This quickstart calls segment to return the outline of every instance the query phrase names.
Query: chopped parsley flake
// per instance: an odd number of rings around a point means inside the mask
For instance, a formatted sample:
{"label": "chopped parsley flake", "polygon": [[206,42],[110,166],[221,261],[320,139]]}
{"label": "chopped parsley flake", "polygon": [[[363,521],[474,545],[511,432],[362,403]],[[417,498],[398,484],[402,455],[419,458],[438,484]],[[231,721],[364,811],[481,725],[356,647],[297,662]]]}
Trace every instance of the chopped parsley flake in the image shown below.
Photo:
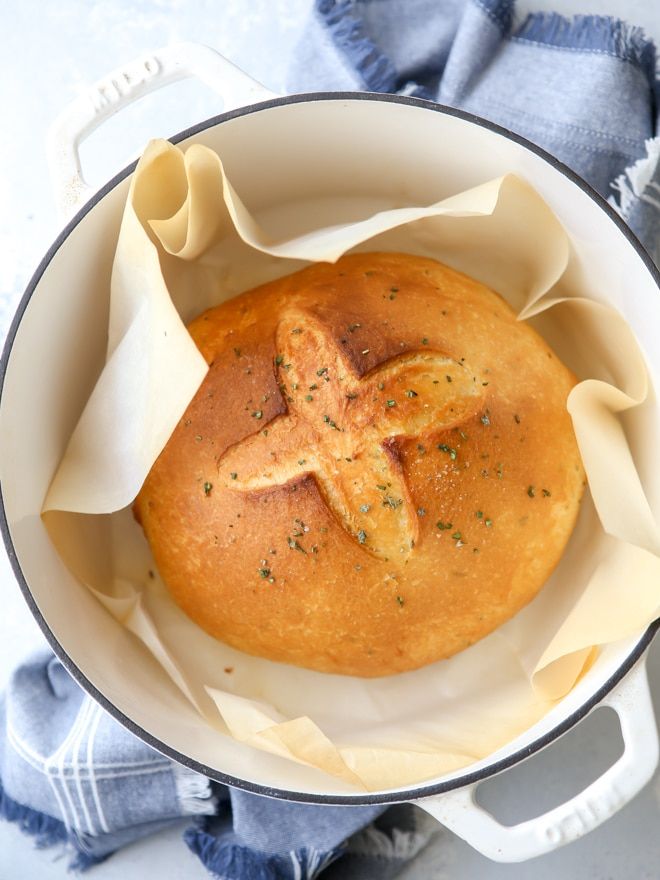
{"label": "chopped parsley flake", "polygon": [[309,402],[313,401],[314,397],[310,394],[308,394],[305,396],[305,400]]}
{"label": "chopped parsley flake", "polygon": [[487,426],[490,425],[490,421],[488,411],[486,411],[481,417],[481,421],[483,425]]}
{"label": "chopped parsley flake", "polygon": [[377,487],[378,490],[382,491],[386,491],[386,488],[388,488],[384,485],[378,484]]}
{"label": "chopped parsley flake", "polygon": [[446,522],[438,521],[436,524],[438,529],[441,530],[448,530],[452,528],[453,526],[454,525],[450,522]]}
{"label": "chopped parsley flake", "polygon": [[350,392],[345,395],[347,399],[352,400],[356,399],[358,397],[358,393]]}
{"label": "chopped parsley flake", "polygon": [[284,359],[283,355],[279,354],[278,354],[275,359],[275,364],[278,365],[278,366],[282,364]]}
{"label": "chopped parsley flake", "polygon": [[302,328],[295,328],[290,332],[293,334],[301,334],[302,332]]}
{"label": "chopped parsley flake", "polygon": [[379,382],[377,386],[378,390],[382,391],[383,389],[384,391],[384,384],[383,382]]}
{"label": "chopped parsley flake", "polygon": [[429,343],[429,341],[427,337],[425,337],[421,339],[423,345],[428,345]]}
{"label": "chopped parsley flake", "polygon": [[545,488],[541,490],[544,497],[549,497],[551,496],[551,492]]}
{"label": "chopped parsley flake", "polygon": [[404,605],[404,599],[402,596],[398,595],[396,597],[397,604],[398,602],[399,607],[403,607]]}
{"label": "chopped parsley flake", "polygon": [[535,487],[532,485],[530,485],[527,490],[527,493],[530,498],[534,498],[535,496]]}
{"label": "chopped parsley flake", "polygon": [[447,374],[446,376],[446,380],[449,384],[450,383],[453,381],[451,375]]}
{"label": "chopped parsley flake", "polygon": [[391,508],[391,509],[395,509],[403,504],[403,499],[396,499],[391,496],[386,496],[382,502],[382,506],[387,506]]}
{"label": "chopped parsley flake", "polygon": [[238,347],[234,347],[234,349],[233,350],[237,358],[241,356],[241,349]]}
{"label": "chopped parsley flake", "polygon": [[457,456],[457,451],[453,448],[450,447],[446,444],[439,444],[437,448],[441,451],[447,453],[452,461],[456,460]]}
{"label": "chopped parsley flake", "polygon": [[302,466],[306,464],[306,460],[304,459],[299,459],[298,462],[299,465]]}
{"label": "chopped parsley flake", "polygon": [[362,504],[359,508],[361,512],[366,513],[371,509],[371,505],[367,504]]}
{"label": "chopped parsley flake", "polygon": [[485,522],[485,526],[490,528],[491,527],[493,523],[492,519],[488,518],[486,518],[484,522]]}
{"label": "chopped parsley flake", "polygon": [[314,384],[310,385],[309,388],[310,391],[317,390],[318,386],[315,382]]}
{"label": "chopped parsley flake", "polygon": [[353,333],[355,330],[360,328],[362,324],[358,323],[354,323],[349,325],[348,324],[348,328],[349,332]]}
{"label": "chopped parsley flake", "polygon": [[387,407],[391,408],[396,406],[396,401],[391,399],[389,400],[387,400],[386,403]]}
{"label": "chopped parsley flake", "polygon": [[450,536],[456,541],[461,541],[462,539],[462,535],[460,531],[456,531]]}
{"label": "chopped parsley flake", "polygon": [[483,517],[483,513],[481,510],[477,510],[475,513],[475,514],[478,519],[482,519]]}
{"label": "chopped parsley flake", "polygon": [[213,487],[213,484],[209,482],[204,482],[203,487],[204,493],[207,497],[209,495]]}
{"label": "chopped parsley flake", "polygon": [[417,392],[411,389],[405,391],[405,393],[408,398],[413,398],[418,396]]}
{"label": "chopped parsley flake", "polygon": [[305,550],[298,542],[295,538],[289,537],[288,536],[287,541],[289,548],[296,550],[304,554],[306,554]]}
{"label": "chopped parsley flake", "polygon": [[266,568],[260,568],[259,570],[258,568],[259,575],[264,579],[269,578],[271,572],[270,569]]}
{"label": "chopped parsley flake", "polygon": [[258,420],[262,419],[263,413],[260,409],[256,411],[252,412],[252,417],[256,418]]}
{"label": "chopped parsley flake", "polygon": [[365,531],[363,530],[359,530],[357,534],[358,542],[361,544],[365,544],[367,539],[367,535]]}
{"label": "chopped parsley flake", "polygon": [[322,376],[328,372],[328,367],[324,367],[317,370],[316,373],[317,376]]}
{"label": "chopped parsley flake", "polygon": [[230,476],[232,480],[236,480],[238,475],[237,472],[232,472],[231,471]]}

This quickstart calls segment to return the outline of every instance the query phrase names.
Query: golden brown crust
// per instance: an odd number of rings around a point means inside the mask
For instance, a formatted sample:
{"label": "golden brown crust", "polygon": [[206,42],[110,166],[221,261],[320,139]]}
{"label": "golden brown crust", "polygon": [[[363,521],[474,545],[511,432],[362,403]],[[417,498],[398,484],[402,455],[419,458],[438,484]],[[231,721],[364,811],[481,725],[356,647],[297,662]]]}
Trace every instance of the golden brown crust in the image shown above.
{"label": "golden brown crust", "polygon": [[534,597],[558,562],[576,518],[585,479],[565,400],[576,380],[530,327],[520,322],[500,297],[470,278],[429,259],[386,253],[350,255],[333,264],[318,264],[244,294],[198,317],[189,329],[211,370],[148,476],[135,505],[163,578],[176,601],[191,618],[215,637],[250,653],[328,672],[373,676],[405,671],[451,655],[488,634]]}

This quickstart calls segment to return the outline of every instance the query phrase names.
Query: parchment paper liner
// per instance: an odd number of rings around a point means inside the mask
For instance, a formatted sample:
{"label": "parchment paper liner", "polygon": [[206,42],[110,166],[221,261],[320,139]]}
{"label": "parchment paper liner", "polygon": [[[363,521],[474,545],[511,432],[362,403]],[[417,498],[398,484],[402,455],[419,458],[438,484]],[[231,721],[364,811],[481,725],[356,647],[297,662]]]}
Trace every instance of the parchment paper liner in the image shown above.
{"label": "parchment paper liner", "polygon": [[[510,174],[426,207],[391,208],[360,214],[360,203],[337,205],[333,224],[316,230],[314,200],[282,215],[274,235],[254,220],[227,179],[217,154],[197,144],[183,151],[162,140],[148,145],[134,175],[120,231],[113,271],[106,366],[79,421],[43,506],[50,533],[67,563],[120,623],[136,634],[199,712],[201,721],[247,744],[318,768],[364,790],[402,786],[450,772],[490,754],[533,724],[572,688],[600,645],[638,632],[656,617],[660,600],[660,534],[637,470],[619,414],[633,407],[649,406],[646,366],[631,329],[619,313],[565,285],[571,244],[554,215],[529,185]],[[417,671],[375,680],[326,675],[247,656],[209,637],[175,606],[159,578],[149,548],[127,508],[208,369],[182,323],[208,307],[315,260],[333,261],[348,250],[401,250],[434,257],[485,281],[546,335],[560,357],[583,378],[567,399],[590,485],[575,532],[557,570],[539,596],[510,622],[462,654]]]}

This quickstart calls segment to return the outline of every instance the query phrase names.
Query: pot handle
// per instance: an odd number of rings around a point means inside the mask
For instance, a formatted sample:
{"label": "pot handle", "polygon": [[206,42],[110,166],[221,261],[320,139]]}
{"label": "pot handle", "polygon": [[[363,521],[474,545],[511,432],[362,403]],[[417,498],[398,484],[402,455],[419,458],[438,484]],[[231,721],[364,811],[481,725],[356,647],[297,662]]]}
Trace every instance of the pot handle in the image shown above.
{"label": "pot handle", "polygon": [[599,705],[612,707],[618,715],[624,742],[624,754],[599,778],[570,800],[540,816],[513,826],[502,825],[475,801],[477,784],[440,795],[413,801],[475,849],[492,860],[502,862],[519,862],[542,855],[578,839],[603,823],[631,800],[653,776],[658,762],[658,732],[643,659]]}
{"label": "pot handle", "polygon": [[56,204],[64,220],[69,219],[92,194],[92,189],[85,181],[82,173],[79,151],[80,144],[98,127],[118,111],[142,97],[176,81],[192,76],[198,78],[220,94],[225,110],[278,97],[208,46],[189,42],[183,42],[143,55],[110,73],[77,98],[56,118],[49,131],[47,139],[47,155]]}

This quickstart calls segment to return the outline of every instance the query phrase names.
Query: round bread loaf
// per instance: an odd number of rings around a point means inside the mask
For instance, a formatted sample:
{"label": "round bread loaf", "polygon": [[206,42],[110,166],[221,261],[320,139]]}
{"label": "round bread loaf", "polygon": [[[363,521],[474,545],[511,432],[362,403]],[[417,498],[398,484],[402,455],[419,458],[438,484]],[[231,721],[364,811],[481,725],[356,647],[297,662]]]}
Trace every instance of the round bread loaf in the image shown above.
{"label": "round bread loaf", "polygon": [[520,322],[502,298],[474,280],[435,261],[400,253],[346,255],[335,264],[320,263],[252,290],[200,315],[188,329],[211,369],[148,476],[134,506],[164,580],[176,603],[208,633],[245,652],[326,672],[371,676],[399,673],[447,657],[476,642],[512,616],[535,596],[558,562],[575,523],[585,478],[565,400],[576,379],[532,328]]}

